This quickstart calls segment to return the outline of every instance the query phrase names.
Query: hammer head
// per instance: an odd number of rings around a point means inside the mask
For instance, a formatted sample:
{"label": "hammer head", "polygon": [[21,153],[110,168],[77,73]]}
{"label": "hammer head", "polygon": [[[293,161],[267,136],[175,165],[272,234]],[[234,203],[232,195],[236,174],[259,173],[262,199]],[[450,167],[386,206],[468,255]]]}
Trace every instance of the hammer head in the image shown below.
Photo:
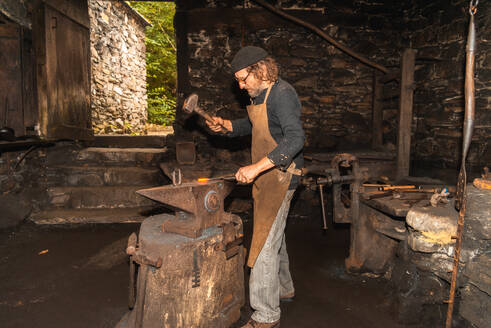
{"label": "hammer head", "polygon": [[184,100],[183,106],[183,110],[189,114],[194,112],[197,106],[198,102],[198,95],[194,93],[190,95]]}

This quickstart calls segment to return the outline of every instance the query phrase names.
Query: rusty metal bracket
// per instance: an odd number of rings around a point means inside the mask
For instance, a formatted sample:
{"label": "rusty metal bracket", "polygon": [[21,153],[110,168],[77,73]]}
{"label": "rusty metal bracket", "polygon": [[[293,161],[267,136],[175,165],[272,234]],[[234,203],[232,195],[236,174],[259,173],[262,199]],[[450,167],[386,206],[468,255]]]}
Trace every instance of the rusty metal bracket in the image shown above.
{"label": "rusty metal bracket", "polygon": [[328,229],[326,219],[326,214],[324,202],[324,194],[323,190],[324,184],[319,184],[320,199],[322,212],[323,224],[323,229],[326,230]]}
{"label": "rusty metal bracket", "polygon": [[[137,298],[135,294],[135,283],[136,267],[135,263],[140,265],[140,271],[139,275],[146,270],[151,266],[159,269],[162,265],[162,258],[157,256],[157,258],[143,254],[138,248],[138,242],[136,233],[133,233],[129,236],[127,245],[126,252],[130,257],[129,282],[129,295],[128,304],[129,308],[133,308],[135,304]],[[143,268],[148,268],[144,270]]]}
{"label": "rusty metal bracket", "polygon": [[[136,266],[132,255],[130,255],[129,264],[130,264],[129,275],[129,291],[128,306],[131,310],[134,307],[136,299],[136,289],[135,280]],[[127,254],[133,254],[136,252],[137,242],[137,235],[133,232],[130,236],[128,240],[127,248],[126,250]]]}
{"label": "rusty metal bracket", "polygon": [[174,186],[181,185],[182,181],[182,173],[180,169],[175,169],[172,173],[172,183]]}
{"label": "rusty metal bracket", "polygon": [[243,227],[241,219],[237,216],[231,215],[230,222],[222,226],[223,231],[222,234],[222,242],[215,245],[215,250],[220,251],[224,251],[227,260],[237,255],[243,242]]}

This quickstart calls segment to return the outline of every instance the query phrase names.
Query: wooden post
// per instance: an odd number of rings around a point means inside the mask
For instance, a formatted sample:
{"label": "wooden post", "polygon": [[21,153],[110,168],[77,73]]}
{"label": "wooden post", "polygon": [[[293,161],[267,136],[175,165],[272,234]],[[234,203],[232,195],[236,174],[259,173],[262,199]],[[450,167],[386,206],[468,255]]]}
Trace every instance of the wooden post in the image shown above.
{"label": "wooden post", "polygon": [[417,51],[413,49],[406,49],[403,53],[401,63],[401,90],[399,107],[400,111],[399,114],[397,160],[397,179],[404,177],[409,175],[410,153],[411,141],[411,130],[413,106],[414,78],[415,60],[416,53]]}
{"label": "wooden post", "polygon": [[372,112],[372,149],[380,149],[383,144],[383,120],[382,103],[381,101],[383,84],[379,80],[380,74],[374,71],[373,75]]}

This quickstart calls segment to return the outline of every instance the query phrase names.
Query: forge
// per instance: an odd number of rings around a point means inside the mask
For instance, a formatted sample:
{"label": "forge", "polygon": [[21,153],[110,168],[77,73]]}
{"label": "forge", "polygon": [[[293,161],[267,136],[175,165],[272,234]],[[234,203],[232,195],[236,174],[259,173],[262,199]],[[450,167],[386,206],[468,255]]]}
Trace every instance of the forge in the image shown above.
{"label": "forge", "polygon": [[173,184],[137,191],[141,195],[170,206],[175,210],[175,214],[162,214],[149,217],[143,221],[138,235],[132,234],[128,241],[127,253],[130,257],[130,273],[129,306],[132,310],[125,315],[116,327],[121,328],[154,327],[228,327],[240,318],[240,309],[244,303],[244,249],[242,245],[243,228],[241,219],[233,214],[224,212],[223,201],[233,188],[234,183],[218,180],[203,182],[192,182],[180,184]]}

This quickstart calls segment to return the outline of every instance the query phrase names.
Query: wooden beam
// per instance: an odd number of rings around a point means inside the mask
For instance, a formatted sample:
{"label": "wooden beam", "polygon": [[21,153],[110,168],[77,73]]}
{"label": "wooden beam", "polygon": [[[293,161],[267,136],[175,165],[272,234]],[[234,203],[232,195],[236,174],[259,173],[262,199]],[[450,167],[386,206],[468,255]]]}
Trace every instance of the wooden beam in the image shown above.
{"label": "wooden beam", "polygon": [[406,49],[403,53],[401,63],[401,93],[399,105],[400,113],[399,111],[398,139],[397,172],[397,178],[399,179],[409,175],[411,136],[411,131],[413,107],[414,77],[416,50],[412,49]]}
{"label": "wooden beam", "polygon": [[379,80],[380,80],[376,71],[373,71],[373,82],[372,105],[372,149],[380,149],[383,144],[383,121],[382,100],[381,102],[383,85]]}

